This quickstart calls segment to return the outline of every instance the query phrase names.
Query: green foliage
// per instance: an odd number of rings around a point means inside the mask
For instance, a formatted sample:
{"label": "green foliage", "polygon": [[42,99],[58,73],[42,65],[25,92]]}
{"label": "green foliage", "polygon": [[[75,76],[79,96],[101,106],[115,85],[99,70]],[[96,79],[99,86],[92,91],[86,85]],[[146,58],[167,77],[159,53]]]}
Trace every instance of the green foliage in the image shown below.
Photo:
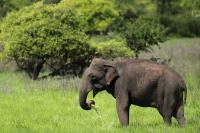
{"label": "green foliage", "polygon": [[67,0],[63,0],[60,4],[60,6],[65,6],[73,8],[75,11],[76,9],[77,15],[83,16],[81,17],[82,21],[86,24],[84,30],[87,32],[85,33],[94,34],[98,34],[105,31],[108,27],[108,26],[112,24],[115,19],[119,14],[118,13],[117,7],[113,0],[77,0],[71,1]]}
{"label": "green foliage", "polygon": [[136,0],[116,0],[116,2],[121,14],[125,14],[128,10],[130,11],[137,16],[146,15],[150,16],[154,14],[155,14],[155,13],[157,9],[156,4],[153,2],[149,0],[138,0],[140,1]]}
{"label": "green foliage", "polygon": [[62,0],[43,0],[43,4],[56,4],[60,2]]}
{"label": "green foliage", "polygon": [[180,6],[186,10],[189,11],[200,11],[200,1],[198,0],[181,0],[180,2]]}
{"label": "green foliage", "polygon": [[[30,64],[33,66],[44,61],[52,66],[59,64],[65,65],[74,62],[80,62],[85,65],[84,59],[88,61],[94,56],[101,56],[106,58],[123,57],[132,57],[134,52],[137,56],[142,51],[149,51],[153,45],[158,45],[158,43],[163,41],[163,27],[158,24],[159,23],[163,24],[167,30],[167,34],[177,34],[183,36],[200,36],[200,31],[199,6],[200,4],[198,0],[192,0],[192,2],[188,2],[188,0],[181,0],[161,1],[155,0],[151,1],[145,0],[138,1],[132,0],[112,0],[108,1],[104,0],[77,0],[75,1],[63,0],[57,4],[43,5],[43,1],[19,11],[11,13],[2,21],[1,28],[1,41],[5,46],[4,56],[17,60],[18,64],[22,66]],[[32,0],[12,1],[5,0],[0,2],[0,10],[3,11],[4,9],[13,10],[17,10],[22,8],[27,5],[31,5],[33,1]],[[142,17],[147,15],[149,19]],[[111,38],[109,34],[115,34]],[[90,38],[96,38],[97,42]],[[75,54],[80,56],[73,57]]]}
{"label": "green foliage", "polygon": [[[79,21],[79,17],[75,15],[76,13],[70,9],[65,7],[66,8],[62,8],[51,6],[43,6],[40,2],[30,7],[22,9],[18,12],[9,14],[3,21],[1,28],[1,36],[0,34],[1,39],[5,45],[4,54],[8,57],[15,60],[23,68],[27,68],[27,66],[39,63],[42,61],[46,61],[50,59],[62,59],[67,63],[81,59],[87,60],[89,58],[91,50],[87,41],[87,37],[83,31],[81,30],[83,25]],[[78,58],[73,55],[79,55]]]}
{"label": "green foliage", "polygon": [[168,27],[168,34],[175,34],[180,36],[189,37],[199,36],[200,34],[200,17],[194,15],[188,14],[182,14],[171,16],[166,14],[161,17],[161,19],[162,23],[166,26]]}
{"label": "green foliage", "polygon": [[158,1],[160,0],[157,1],[158,5],[158,9],[160,17],[160,23],[164,25],[164,26],[168,28],[168,34],[174,34],[180,36],[191,37],[196,36],[200,36],[199,26],[200,20],[200,1],[198,0],[194,0],[190,1],[186,0],[180,0],[162,1]]}
{"label": "green foliage", "polygon": [[18,10],[26,6],[28,6],[34,3],[34,2],[41,1],[39,0],[0,0],[0,19],[6,16],[7,13],[9,12]]}
{"label": "green foliage", "polygon": [[33,4],[35,2],[40,1],[38,0],[1,0],[0,5],[1,5],[7,9],[8,11],[17,10],[18,10],[26,6]]}
{"label": "green foliage", "polygon": [[[135,52],[138,57],[139,52],[149,50],[152,45],[157,45],[160,40],[160,33],[161,28],[152,21],[135,17],[129,17],[129,12],[132,13],[132,8],[127,8],[125,12],[121,12],[124,6],[120,7],[118,2],[114,0],[109,1],[103,0],[96,0],[92,1],[86,0],[80,0],[72,1],[64,0],[56,4],[50,4],[44,5],[45,1],[39,2],[31,6],[24,8],[17,12],[10,13],[2,22],[3,22],[0,27],[1,31],[0,36],[1,41],[4,45],[4,50],[3,55],[8,58],[16,61],[18,66],[22,69],[27,71],[31,77],[36,78],[43,67],[44,63],[48,65],[53,72],[51,76],[63,69],[73,69],[73,72],[78,71],[82,72],[84,67],[89,63],[90,59],[94,56],[100,56],[105,58],[126,57],[133,57]],[[136,12],[139,12],[141,5],[147,4],[155,7],[150,3],[145,0],[141,2],[132,2],[139,6],[138,7]],[[145,8],[145,12],[141,12],[140,14],[144,14],[148,12],[148,8]],[[114,34],[110,37],[108,34]],[[97,42],[92,38],[96,38]]]}
{"label": "green foliage", "polygon": [[96,49],[96,54],[94,55],[99,56],[104,58],[108,58],[125,57],[132,57],[134,56],[134,52],[129,49],[126,45],[126,44],[125,40],[124,40],[120,38],[108,38],[98,37],[96,38],[91,40],[91,44],[94,49]]}
{"label": "green foliage", "polygon": [[7,11],[8,10],[0,5],[0,19],[4,17],[6,15]]}
{"label": "green foliage", "polygon": [[141,17],[132,22],[131,21],[126,23],[125,27],[126,33],[125,31],[125,36],[127,43],[128,46],[136,53],[136,57],[138,57],[138,54],[142,51],[149,51],[153,45],[158,45],[158,43],[163,41],[163,27],[153,21],[152,21],[148,19],[143,18],[145,17]]}
{"label": "green foliage", "polygon": [[[45,4],[61,3],[59,5],[63,7],[72,8],[70,9],[76,10],[77,16],[81,15],[81,21],[85,23],[84,29],[88,35],[99,35],[103,34],[106,35],[112,28],[114,24],[115,26],[116,21],[120,21],[120,17],[125,18],[121,20],[124,21],[130,19],[136,19],[141,16],[148,16],[156,20],[160,19],[160,24],[164,24],[165,27],[169,29],[167,34],[174,34],[182,36],[199,36],[199,31],[192,29],[199,29],[200,0],[167,0],[169,1],[163,0],[138,0],[140,1],[132,0],[74,0],[70,1],[70,0],[12,0],[0,0],[0,19],[5,16],[8,12],[12,11],[15,12],[15,11],[23,8],[23,7],[31,5],[37,1],[41,1]],[[177,26],[178,22],[184,30]]]}

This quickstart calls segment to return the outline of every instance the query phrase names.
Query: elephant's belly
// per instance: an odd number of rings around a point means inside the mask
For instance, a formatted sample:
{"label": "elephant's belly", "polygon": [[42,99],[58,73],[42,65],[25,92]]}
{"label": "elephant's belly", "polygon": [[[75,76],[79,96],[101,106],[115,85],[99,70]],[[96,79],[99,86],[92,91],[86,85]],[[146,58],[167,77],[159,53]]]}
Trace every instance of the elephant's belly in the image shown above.
{"label": "elephant's belly", "polygon": [[143,107],[156,107],[156,102],[153,100],[147,100],[139,99],[133,98],[135,99],[131,99],[131,104]]}
{"label": "elephant's belly", "polygon": [[145,94],[144,93],[139,95],[140,94],[136,95],[130,95],[130,99],[129,97],[130,100],[129,100],[131,104],[132,104],[144,107],[156,107],[157,103],[156,104],[157,99],[157,95],[156,92],[149,92]]}

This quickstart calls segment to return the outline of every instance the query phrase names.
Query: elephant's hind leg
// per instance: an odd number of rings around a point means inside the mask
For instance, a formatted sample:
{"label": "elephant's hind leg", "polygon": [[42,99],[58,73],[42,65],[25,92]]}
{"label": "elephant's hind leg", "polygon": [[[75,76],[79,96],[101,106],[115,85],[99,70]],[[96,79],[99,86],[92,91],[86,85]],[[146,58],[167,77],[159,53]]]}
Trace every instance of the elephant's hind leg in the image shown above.
{"label": "elephant's hind leg", "polygon": [[181,101],[179,101],[175,111],[174,112],[173,116],[175,117],[178,122],[178,123],[182,128],[185,124],[184,111],[183,97],[182,95],[180,100]]}
{"label": "elephant's hind leg", "polygon": [[172,95],[168,96],[165,96],[164,99],[162,108],[161,113],[161,114],[166,125],[171,125],[171,118],[172,118],[175,106],[175,101],[172,99],[174,99]]}
{"label": "elephant's hind leg", "polygon": [[179,106],[179,108],[177,110],[175,117],[177,120],[179,125],[182,127],[185,125],[184,110],[184,106],[183,105]]}

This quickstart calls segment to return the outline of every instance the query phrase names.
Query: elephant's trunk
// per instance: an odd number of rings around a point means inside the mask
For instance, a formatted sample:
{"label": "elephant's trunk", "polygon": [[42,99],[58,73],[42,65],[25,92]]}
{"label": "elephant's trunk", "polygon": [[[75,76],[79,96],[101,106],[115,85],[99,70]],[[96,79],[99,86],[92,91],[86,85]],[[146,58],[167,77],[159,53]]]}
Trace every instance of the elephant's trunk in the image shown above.
{"label": "elephant's trunk", "polygon": [[89,82],[87,80],[83,80],[80,90],[79,95],[79,102],[82,109],[86,110],[90,110],[93,103],[94,105],[95,103],[93,100],[86,102],[87,98],[87,96],[90,90],[91,90],[91,86]]}

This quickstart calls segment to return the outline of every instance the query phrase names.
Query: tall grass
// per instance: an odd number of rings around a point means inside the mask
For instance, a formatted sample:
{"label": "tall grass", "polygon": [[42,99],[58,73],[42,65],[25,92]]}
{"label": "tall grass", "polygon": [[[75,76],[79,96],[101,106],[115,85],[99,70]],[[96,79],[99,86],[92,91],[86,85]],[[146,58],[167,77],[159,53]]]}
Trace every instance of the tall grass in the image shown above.
{"label": "tall grass", "polygon": [[183,76],[192,75],[200,77],[200,38],[195,38],[197,39],[176,39],[167,41],[166,43],[160,44],[160,48],[158,47],[154,47],[154,50],[151,52],[147,53],[143,53],[141,56],[141,58],[146,58],[157,57],[163,59],[169,59],[171,60],[169,64],[172,67],[176,70]]}
{"label": "tall grass", "polygon": [[[200,54],[199,50],[200,46],[200,39],[182,39],[176,40],[169,41],[162,45],[160,49],[155,48],[155,52],[141,55],[141,57],[148,58],[152,56],[163,58],[171,57],[172,59],[169,65],[176,69],[184,78],[187,84],[188,92],[188,96],[187,103],[185,107],[186,126],[180,129],[175,119],[173,119],[171,128],[164,125],[162,118],[159,114],[156,109],[150,108],[144,108],[135,106],[131,106],[130,119],[130,126],[123,128],[120,126],[116,112],[115,105],[115,99],[104,91],[95,97],[96,105],[98,109],[98,115],[94,110],[88,111],[84,111],[79,107],[78,98],[78,93],[77,89],[81,80],[76,77],[57,77],[34,81],[30,80],[24,73],[2,72],[0,74],[0,133],[28,133],[41,133],[45,132],[52,133],[58,132],[69,133],[75,133],[79,132],[84,133],[99,133],[106,132],[113,133],[117,132],[122,133],[134,132],[141,133],[145,132],[174,133],[180,132],[187,133],[196,133],[200,131],[200,110],[199,112],[200,104],[200,92],[199,67],[200,63],[199,58]],[[92,99],[92,94],[89,94],[89,99]]]}

